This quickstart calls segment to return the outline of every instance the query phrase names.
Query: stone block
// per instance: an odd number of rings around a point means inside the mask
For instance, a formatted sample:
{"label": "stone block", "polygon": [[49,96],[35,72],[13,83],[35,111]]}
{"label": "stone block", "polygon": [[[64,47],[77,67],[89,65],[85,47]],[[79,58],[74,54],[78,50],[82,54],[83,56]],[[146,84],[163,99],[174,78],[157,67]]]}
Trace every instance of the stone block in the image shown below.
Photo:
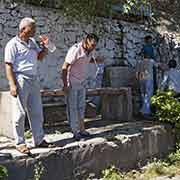
{"label": "stone block", "polygon": [[95,105],[92,103],[88,102],[87,104],[86,102],[86,106],[85,117],[88,118],[95,118],[97,114],[96,113],[96,105]]}
{"label": "stone block", "polygon": [[58,103],[50,103],[48,104],[43,104],[43,108],[44,120],[44,124],[49,127],[54,126],[61,123],[62,122],[67,121],[66,112],[66,106],[64,105],[62,105]]}
{"label": "stone block", "polygon": [[120,94],[106,93],[107,94],[102,95],[102,107],[101,111],[102,115],[102,119],[107,120],[116,120],[127,121],[132,120],[132,96],[131,89],[129,88],[125,89],[124,87],[124,92],[123,92]]}
{"label": "stone block", "polygon": [[116,66],[112,67],[107,67],[105,71],[105,75],[106,83],[105,83],[106,85],[114,88],[125,87],[130,86],[132,79],[136,78],[135,77],[135,70],[130,68],[127,66]]}
{"label": "stone block", "polygon": [[26,164],[26,159],[19,159],[21,160],[14,159],[16,160],[7,161],[9,160],[5,161],[2,161],[0,162],[2,166],[5,166],[8,170],[8,180],[10,179],[15,180],[25,180],[26,178],[27,171]]}
{"label": "stone block", "polygon": [[9,92],[10,91],[1,91],[0,94],[0,135],[2,135],[8,137],[13,138],[13,137],[12,123],[13,113],[15,109],[14,104],[12,102],[12,98]]}

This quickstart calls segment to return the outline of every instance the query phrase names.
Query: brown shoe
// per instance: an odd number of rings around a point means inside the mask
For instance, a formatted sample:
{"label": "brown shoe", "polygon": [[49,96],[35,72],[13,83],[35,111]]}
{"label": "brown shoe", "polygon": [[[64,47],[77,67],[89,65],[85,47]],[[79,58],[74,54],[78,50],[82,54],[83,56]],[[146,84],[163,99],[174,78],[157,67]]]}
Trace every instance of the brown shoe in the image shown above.
{"label": "brown shoe", "polygon": [[44,140],[40,143],[40,144],[35,147],[42,148],[52,148],[57,146],[53,143],[49,143]]}
{"label": "brown shoe", "polygon": [[28,148],[26,144],[23,144],[19,145],[15,148],[21,153],[26,154],[30,156],[32,155],[29,148]]}

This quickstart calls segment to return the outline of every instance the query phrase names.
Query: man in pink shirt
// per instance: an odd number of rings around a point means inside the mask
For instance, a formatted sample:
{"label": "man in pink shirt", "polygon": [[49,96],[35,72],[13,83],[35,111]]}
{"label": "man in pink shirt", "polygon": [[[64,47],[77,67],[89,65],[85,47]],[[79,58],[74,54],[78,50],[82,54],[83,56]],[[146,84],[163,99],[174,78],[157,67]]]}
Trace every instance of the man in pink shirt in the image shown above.
{"label": "man in pink shirt", "polygon": [[[85,99],[86,97],[86,69],[88,64],[91,63],[95,63],[94,59],[91,57],[91,53],[95,48],[97,44],[99,39],[98,38],[95,34],[88,34],[85,39],[84,39],[79,43],[73,45],[69,50],[65,58],[65,61],[62,67],[62,76],[64,85],[63,89],[66,95],[67,111],[68,120],[73,133],[76,140],[81,140],[81,139],[86,137],[90,137],[90,135],[86,130],[85,132],[84,119],[84,115],[86,103]],[[102,63],[103,59],[99,57],[95,59],[97,63]]]}

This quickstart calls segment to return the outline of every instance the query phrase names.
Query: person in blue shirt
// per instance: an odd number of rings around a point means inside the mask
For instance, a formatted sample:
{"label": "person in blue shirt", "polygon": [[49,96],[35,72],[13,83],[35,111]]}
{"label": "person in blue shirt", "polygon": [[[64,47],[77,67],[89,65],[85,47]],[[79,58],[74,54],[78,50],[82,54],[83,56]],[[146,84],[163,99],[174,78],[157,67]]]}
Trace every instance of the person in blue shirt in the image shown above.
{"label": "person in blue shirt", "polygon": [[[145,36],[144,41],[145,45],[144,43],[142,51],[143,54],[147,54],[149,57],[149,58],[154,60],[154,61],[158,60],[156,58],[155,48],[156,49],[158,45],[158,43],[153,43],[153,39],[151,35],[147,35],[149,36]],[[157,73],[155,65],[153,68],[153,78],[154,90],[154,94],[157,88],[157,82],[156,75]]]}
{"label": "person in blue shirt", "polygon": [[149,36],[145,36],[144,40],[145,44],[143,46],[143,54],[148,54],[148,55],[150,58],[155,60],[155,46],[158,44],[154,43],[153,44],[153,40],[152,36],[148,35]]}

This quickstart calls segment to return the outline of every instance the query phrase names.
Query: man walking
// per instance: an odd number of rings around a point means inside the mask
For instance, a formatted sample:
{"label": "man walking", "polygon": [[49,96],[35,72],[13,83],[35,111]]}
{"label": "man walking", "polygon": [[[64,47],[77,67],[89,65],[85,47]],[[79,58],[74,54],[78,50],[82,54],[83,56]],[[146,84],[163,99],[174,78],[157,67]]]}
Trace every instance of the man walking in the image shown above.
{"label": "man walking", "polygon": [[33,38],[35,34],[36,30],[36,25],[35,21],[31,18],[23,18],[19,25],[19,33],[13,38],[8,42],[5,48],[5,61],[6,75],[9,82],[10,92],[12,96],[16,108],[15,113],[13,117],[13,128],[16,146],[17,150],[23,153],[29,154],[30,150],[25,143],[24,132],[25,116],[25,112],[27,112],[30,125],[32,132],[34,146],[39,147],[45,147],[49,144],[44,140],[43,123],[43,116],[41,100],[40,89],[39,83],[37,80],[37,60],[41,61],[46,55],[48,50],[44,46],[41,50]]}
{"label": "man walking", "polygon": [[[85,100],[86,96],[86,72],[87,64],[91,63],[95,63],[94,59],[91,57],[91,53],[95,48],[98,42],[98,37],[94,34],[88,34],[85,39],[84,39],[79,43],[72,46],[69,50],[65,58],[65,61],[62,68],[62,76],[64,85],[63,89],[65,93],[66,97],[67,109],[67,114],[70,126],[74,135],[75,140],[81,140],[81,139],[86,137],[90,137],[90,134],[86,131],[85,130],[84,121],[84,117],[86,102]],[[102,63],[103,59],[99,57],[95,59],[97,63]]]}

